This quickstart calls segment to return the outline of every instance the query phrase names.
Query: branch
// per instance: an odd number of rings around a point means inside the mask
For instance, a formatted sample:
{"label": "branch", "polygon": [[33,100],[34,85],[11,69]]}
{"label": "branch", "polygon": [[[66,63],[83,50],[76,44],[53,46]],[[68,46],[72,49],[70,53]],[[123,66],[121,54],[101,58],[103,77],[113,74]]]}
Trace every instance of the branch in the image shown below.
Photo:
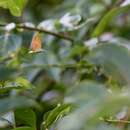
{"label": "branch", "polygon": [[[31,27],[23,25],[16,25],[16,28],[21,29],[23,29],[31,31],[36,31],[44,33],[55,36],[56,37],[67,40],[71,42],[72,42],[74,41],[75,40],[70,37],[65,35],[64,35],[60,33],[53,32],[45,29],[41,29],[33,27]],[[7,25],[5,24],[0,24],[0,27],[4,27]]]}
{"label": "branch", "polygon": [[36,65],[32,64],[34,65],[28,65],[22,68],[28,68],[26,67],[33,68],[53,68],[51,67],[58,68],[91,68],[92,66],[93,65],[85,64],[45,64],[41,65],[35,64]]}

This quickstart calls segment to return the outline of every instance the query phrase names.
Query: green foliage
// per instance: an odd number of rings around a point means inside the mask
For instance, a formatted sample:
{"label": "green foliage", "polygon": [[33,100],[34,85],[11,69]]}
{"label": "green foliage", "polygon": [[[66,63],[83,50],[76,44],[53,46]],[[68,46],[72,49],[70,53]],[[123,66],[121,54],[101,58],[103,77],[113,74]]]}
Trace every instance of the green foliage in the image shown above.
{"label": "green foliage", "polygon": [[28,108],[28,109],[23,108],[25,109],[19,109],[15,110],[14,115],[15,113],[15,119],[19,124],[19,122],[23,125],[27,125],[35,129],[36,127],[36,117],[34,112],[32,112],[34,111]]}
{"label": "green foliage", "polygon": [[11,97],[5,98],[0,100],[0,109],[1,107],[0,112],[1,114],[9,111],[17,108],[21,108],[25,107],[36,106],[36,102],[31,99],[28,98],[23,96],[18,96],[16,97]]}
{"label": "green foliage", "polygon": [[21,16],[22,12],[23,9],[27,1],[28,0],[1,0],[0,3],[0,7],[7,8],[9,9],[12,15],[17,16]]}
{"label": "green foliage", "polygon": [[14,130],[34,130],[34,128],[26,127],[18,127],[20,128],[11,129]]}
{"label": "green foliage", "polygon": [[123,12],[125,12],[129,10],[130,6],[128,5],[126,6],[120,7],[116,7],[112,9],[107,13],[105,15],[101,20],[95,29],[92,35],[92,36],[96,37],[101,35],[102,34],[104,30],[113,18],[113,17],[118,15],[122,13]]}
{"label": "green foliage", "polygon": [[58,104],[58,106],[54,109],[51,111],[47,113],[46,114],[44,118],[45,118],[45,122],[44,120],[43,125],[44,128],[42,129],[47,128],[48,128],[53,124],[59,119],[61,118],[70,112],[70,110],[71,106],[66,104],[62,105]]}
{"label": "green foliage", "polygon": [[[56,1],[50,0],[27,0],[14,0],[0,0],[0,12],[1,16],[0,23],[0,130],[130,130],[130,93],[130,68],[130,36],[130,17],[129,12],[130,4],[129,0],[119,1],[109,0],[104,0],[100,1],[96,0],[60,0]],[[40,31],[40,37],[34,34]],[[20,16],[18,18],[14,16]]]}
{"label": "green foliage", "polygon": [[107,44],[105,45],[100,45],[94,49],[92,51],[90,55],[90,59],[94,64],[99,65],[97,64],[102,65],[102,69],[103,69],[102,71],[109,76],[111,76],[111,78],[122,84],[123,84],[123,83],[127,85],[128,84],[130,84],[129,82],[130,80],[130,74],[129,70],[130,62],[129,63],[130,59],[130,54],[127,48],[125,48],[122,46],[111,44]]}

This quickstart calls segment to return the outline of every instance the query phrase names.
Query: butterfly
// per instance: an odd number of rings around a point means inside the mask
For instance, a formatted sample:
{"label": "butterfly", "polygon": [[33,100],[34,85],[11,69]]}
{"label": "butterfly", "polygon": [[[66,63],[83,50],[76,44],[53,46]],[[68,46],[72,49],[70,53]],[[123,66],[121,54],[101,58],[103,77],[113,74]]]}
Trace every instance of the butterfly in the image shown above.
{"label": "butterfly", "polygon": [[42,42],[40,33],[38,32],[36,32],[33,36],[30,47],[30,49],[29,53],[36,53],[43,52],[42,46]]}

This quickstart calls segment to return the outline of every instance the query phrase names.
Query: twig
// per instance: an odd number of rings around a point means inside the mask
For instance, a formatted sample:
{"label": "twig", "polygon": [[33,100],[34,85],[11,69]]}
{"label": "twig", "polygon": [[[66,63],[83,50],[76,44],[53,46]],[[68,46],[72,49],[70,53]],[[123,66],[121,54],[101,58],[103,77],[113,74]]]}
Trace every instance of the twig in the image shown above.
{"label": "twig", "polygon": [[25,68],[29,68],[27,67],[32,68],[53,68],[51,67],[58,68],[91,68],[92,66],[93,65],[83,64],[45,64],[41,65],[35,64],[36,65],[32,64],[34,65],[29,65],[22,67]]}
{"label": "twig", "polygon": [[[59,38],[67,40],[71,42],[72,42],[74,41],[75,40],[70,37],[65,35],[64,35],[60,33],[53,32],[48,30],[36,28],[35,27],[31,27],[23,25],[16,25],[16,28],[21,29],[23,29],[31,31],[36,31],[44,33],[55,36]],[[2,27],[6,26],[6,24],[0,24],[0,27]]]}
{"label": "twig", "polygon": [[103,118],[99,119],[109,123],[121,123],[130,124],[130,121],[126,120],[122,120],[110,119],[106,119]]}

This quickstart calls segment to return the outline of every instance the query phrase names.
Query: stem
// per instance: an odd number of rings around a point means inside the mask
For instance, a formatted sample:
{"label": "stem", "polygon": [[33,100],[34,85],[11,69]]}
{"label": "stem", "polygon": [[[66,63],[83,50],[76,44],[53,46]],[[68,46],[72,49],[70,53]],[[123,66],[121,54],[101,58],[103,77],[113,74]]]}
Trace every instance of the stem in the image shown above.
{"label": "stem", "polygon": [[[31,27],[23,25],[16,25],[16,28],[21,29],[23,29],[31,31],[36,31],[44,33],[55,36],[56,37],[67,40],[71,42],[72,42],[74,41],[75,40],[70,37],[65,35],[64,35],[60,33],[53,32],[45,29],[41,29],[33,27]],[[6,26],[6,24],[0,24],[0,27],[2,27]]]}
{"label": "stem", "polygon": [[53,68],[51,67],[58,68],[88,68],[92,67],[92,65],[84,64],[46,64],[40,65],[34,64],[36,65],[31,65],[23,67],[24,68],[30,67],[29,68],[31,67],[32,68]]}
{"label": "stem", "polygon": [[122,120],[110,119],[105,119],[101,118],[103,119],[99,119],[109,123],[121,123],[130,124],[130,121],[126,120]]}

